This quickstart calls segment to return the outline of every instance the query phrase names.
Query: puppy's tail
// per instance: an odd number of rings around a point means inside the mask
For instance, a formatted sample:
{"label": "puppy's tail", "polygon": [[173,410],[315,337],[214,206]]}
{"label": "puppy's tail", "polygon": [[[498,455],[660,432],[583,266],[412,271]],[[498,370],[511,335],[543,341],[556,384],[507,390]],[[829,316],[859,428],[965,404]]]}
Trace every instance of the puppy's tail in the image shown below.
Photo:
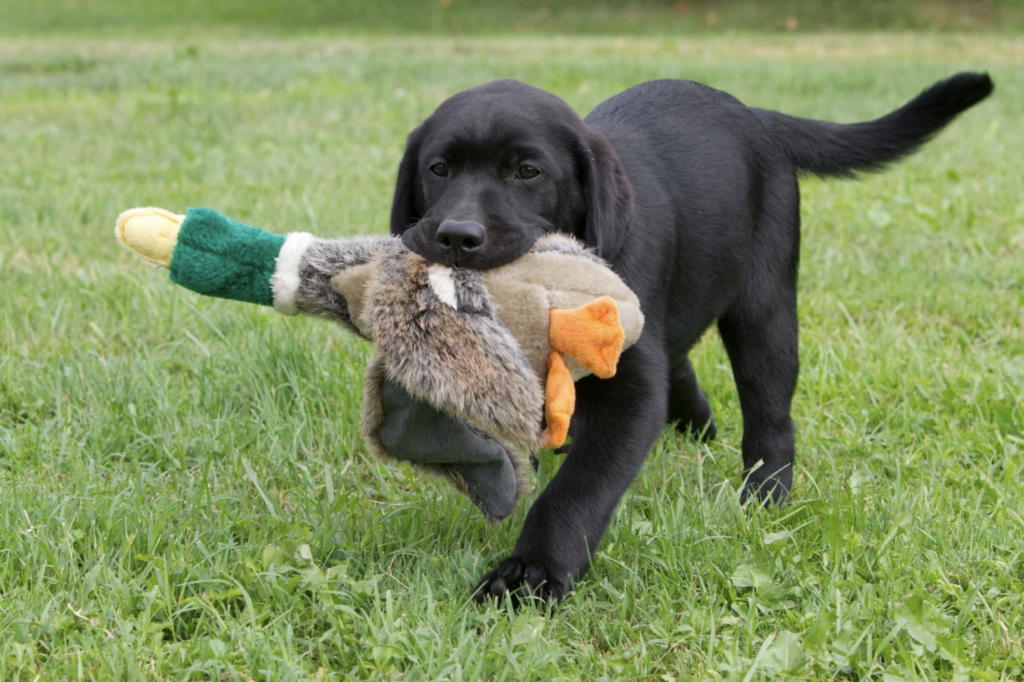
{"label": "puppy's tail", "polygon": [[934,84],[902,107],[876,120],[853,124],[839,124],[795,117],[769,110],[755,109],[756,114],[783,149],[788,158],[798,169],[824,177],[853,177],[857,171],[876,171],[914,152],[933,137],[959,114],[992,94],[994,85],[987,73],[964,72]]}

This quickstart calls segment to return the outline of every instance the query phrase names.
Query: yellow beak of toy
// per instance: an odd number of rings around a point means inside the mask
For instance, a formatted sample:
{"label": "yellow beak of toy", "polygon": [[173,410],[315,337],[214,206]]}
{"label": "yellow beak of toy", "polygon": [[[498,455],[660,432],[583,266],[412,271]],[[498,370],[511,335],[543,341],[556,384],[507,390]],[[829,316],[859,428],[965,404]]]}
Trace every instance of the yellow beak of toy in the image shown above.
{"label": "yellow beak of toy", "polygon": [[116,222],[115,235],[122,247],[154,265],[169,268],[174,249],[177,244],[179,230],[186,216],[172,213],[163,209],[151,207],[131,209],[121,213]]}

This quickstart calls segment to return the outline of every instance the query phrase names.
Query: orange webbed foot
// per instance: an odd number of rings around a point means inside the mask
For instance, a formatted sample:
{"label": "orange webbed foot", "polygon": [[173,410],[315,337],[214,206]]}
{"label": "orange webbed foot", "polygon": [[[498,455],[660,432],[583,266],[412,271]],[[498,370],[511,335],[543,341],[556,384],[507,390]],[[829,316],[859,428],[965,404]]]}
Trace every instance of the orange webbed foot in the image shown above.
{"label": "orange webbed foot", "polygon": [[575,408],[575,387],[571,374],[557,351],[552,351],[548,358],[548,373],[545,389],[545,415],[547,424],[543,434],[542,447],[547,448],[553,448],[563,445],[567,437],[570,420]]}
{"label": "orange webbed foot", "polygon": [[608,296],[603,296],[577,308],[567,310],[554,308],[550,310],[550,343],[553,348],[574,358],[585,368],[600,378],[609,378],[615,375],[617,364],[626,335],[619,320],[618,307],[614,299]]}

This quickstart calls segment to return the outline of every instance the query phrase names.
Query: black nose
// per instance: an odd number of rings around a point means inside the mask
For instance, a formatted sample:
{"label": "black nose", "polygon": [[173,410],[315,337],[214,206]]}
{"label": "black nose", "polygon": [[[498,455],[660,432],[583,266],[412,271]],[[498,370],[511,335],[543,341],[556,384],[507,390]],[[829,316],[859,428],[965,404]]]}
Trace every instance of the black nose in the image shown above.
{"label": "black nose", "polygon": [[485,241],[485,233],[483,227],[477,222],[445,220],[440,226],[435,237],[436,241],[447,251],[456,256],[471,252],[482,246]]}

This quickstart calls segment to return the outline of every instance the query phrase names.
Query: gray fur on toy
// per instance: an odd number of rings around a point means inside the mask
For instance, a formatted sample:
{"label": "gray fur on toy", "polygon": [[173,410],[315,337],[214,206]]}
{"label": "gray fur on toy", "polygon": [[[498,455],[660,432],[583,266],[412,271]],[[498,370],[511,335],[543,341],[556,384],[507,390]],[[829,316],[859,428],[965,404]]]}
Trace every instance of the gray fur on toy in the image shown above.
{"label": "gray fur on toy", "polygon": [[[487,271],[445,268],[427,262],[391,237],[324,240],[293,232],[277,260],[288,259],[289,241],[302,250],[290,269],[296,276],[291,284],[273,280],[275,308],[287,314],[303,313],[333,320],[377,344],[365,377],[361,433],[372,451],[381,457],[411,462],[419,468],[445,478],[494,521],[508,516],[526,487],[522,454],[535,452],[542,447],[544,395],[541,379],[550,349],[545,321],[550,308],[573,308],[595,299],[595,290],[616,299],[627,348],[639,335],[644,321],[635,295],[602,261],[569,236],[553,235],[540,239],[529,253],[510,266]],[[574,380],[590,373],[574,359],[566,356],[566,365]],[[289,272],[279,265],[278,274]]]}

